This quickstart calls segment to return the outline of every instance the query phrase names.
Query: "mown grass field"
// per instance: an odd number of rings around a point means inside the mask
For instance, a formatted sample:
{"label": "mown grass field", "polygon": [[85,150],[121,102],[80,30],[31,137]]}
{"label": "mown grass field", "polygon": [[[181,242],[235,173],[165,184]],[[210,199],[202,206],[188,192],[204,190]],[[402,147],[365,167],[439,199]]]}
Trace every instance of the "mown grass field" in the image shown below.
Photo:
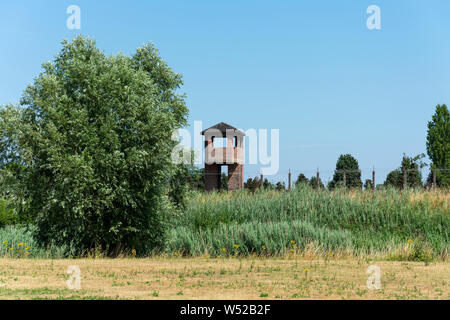
{"label": "mown grass field", "polygon": [[[367,259],[307,259],[303,257],[268,258],[167,258],[154,258],[144,259],[78,259],[74,260],[20,259],[0,259],[0,299],[450,299],[450,264],[446,262],[433,262],[427,265],[422,262],[371,261]],[[366,287],[367,267],[374,264],[381,268],[381,289],[372,291]],[[65,282],[69,276],[66,272],[68,265],[78,265],[81,271],[81,290],[69,290]]]}

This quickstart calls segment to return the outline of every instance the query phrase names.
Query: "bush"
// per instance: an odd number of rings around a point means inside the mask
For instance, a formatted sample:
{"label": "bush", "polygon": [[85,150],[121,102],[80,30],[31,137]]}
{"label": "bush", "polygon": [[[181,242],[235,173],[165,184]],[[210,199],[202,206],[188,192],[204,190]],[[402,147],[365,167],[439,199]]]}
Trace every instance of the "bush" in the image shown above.
{"label": "bush", "polygon": [[26,226],[11,226],[0,228],[0,257],[27,258],[62,258],[73,255],[74,253],[69,251],[66,247],[49,246],[45,248],[39,245],[33,237],[33,234],[35,227],[31,225]]}
{"label": "bush", "polygon": [[[159,56],[157,50],[151,45],[142,46],[131,58],[122,54],[108,57],[95,46],[95,41],[79,36],[71,42],[64,41],[62,50],[53,61],[43,64],[43,71],[24,92],[20,107],[8,106],[1,111],[1,142],[12,144],[13,148],[0,147],[19,155],[19,160],[25,168],[17,182],[25,194],[35,225],[35,239],[41,245],[67,246],[79,252],[99,247],[113,255],[125,248],[135,248],[141,253],[164,242],[169,204],[167,200],[168,180],[174,167],[171,160],[171,154],[176,142],[171,140],[173,131],[186,123],[187,110],[183,97],[175,92],[182,84],[181,76],[173,72]],[[11,156],[2,155],[3,159],[15,159]]]}
{"label": "bush", "polygon": [[297,178],[296,183],[295,181],[295,186],[297,186],[301,184],[308,184],[309,182],[308,178],[306,178],[306,176],[302,173],[300,173]]}
{"label": "bush", "polygon": [[420,160],[424,157],[424,154],[421,154],[414,157],[409,157],[404,154],[402,160],[400,168],[392,171],[388,174],[384,184],[386,186],[395,187],[402,190],[404,182],[404,173],[406,170],[407,187],[411,188],[415,188],[422,187],[422,178],[420,170],[426,165]]}
{"label": "bush", "polygon": [[16,223],[17,219],[14,213],[14,210],[11,208],[6,200],[0,199],[0,229],[8,225],[12,225]]}
{"label": "bush", "polygon": [[413,244],[411,252],[408,256],[408,260],[411,261],[426,262],[430,262],[433,258],[432,250],[429,243],[428,243],[421,238],[420,238],[415,241],[413,241]]}

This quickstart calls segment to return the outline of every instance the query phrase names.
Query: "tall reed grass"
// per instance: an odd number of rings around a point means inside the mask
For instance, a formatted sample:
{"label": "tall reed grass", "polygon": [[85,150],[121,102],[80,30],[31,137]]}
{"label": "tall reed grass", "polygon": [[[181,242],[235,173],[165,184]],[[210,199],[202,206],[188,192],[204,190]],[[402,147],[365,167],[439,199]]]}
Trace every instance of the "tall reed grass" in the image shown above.
{"label": "tall reed grass", "polygon": [[417,239],[426,242],[435,256],[446,257],[448,253],[450,225],[448,193],[431,193],[419,190],[400,191],[393,189],[378,191],[350,191],[338,190],[333,192],[313,190],[305,185],[288,192],[260,191],[253,194],[244,190],[227,193],[196,193],[192,197],[186,211],[178,216],[170,233],[166,247],[166,251],[180,252],[188,255],[236,253],[245,254],[282,254],[290,250],[291,241],[296,242],[296,250],[303,250],[308,243],[313,244],[325,253],[337,250],[350,252],[354,254],[368,254],[391,251]]}
{"label": "tall reed grass", "polygon": [[[429,192],[422,190],[413,190],[401,191],[394,189],[372,191],[316,190],[302,185],[288,192],[270,191],[259,191],[252,193],[245,190],[230,192],[214,192],[210,193],[194,192],[190,196],[186,210],[174,214],[164,247],[144,254],[151,255],[157,253],[196,256],[207,254],[215,256],[228,256],[251,255],[272,256],[313,252],[318,255],[369,255],[386,257],[394,260],[411,259],[415,260],[435,258],[446,259],[450,248],[450,216],[449,212],[450,196],[448,192]],[[11,226],[0,229],[0,257],[61,258],[71,256],[69,249],[56,247],[39,249],[32,237],[31,227]]]}

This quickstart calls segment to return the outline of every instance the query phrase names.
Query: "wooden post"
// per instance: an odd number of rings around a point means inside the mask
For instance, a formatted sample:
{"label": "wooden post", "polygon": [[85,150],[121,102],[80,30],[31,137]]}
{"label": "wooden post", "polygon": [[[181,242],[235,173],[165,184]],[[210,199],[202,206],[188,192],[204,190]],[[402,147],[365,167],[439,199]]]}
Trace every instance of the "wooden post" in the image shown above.
{"label": "wooden post", "polygon": [[433,188],[435,192],[436,190],[436,186],[437,188],[436,181],[436,168],[433,168]]}
{"label": "wooden post", "polygon": [[375,170],[373,167],[372,178],[372,190],[375,190]]}
{"label": "wooden post", "polygon": [[288,179],[288,190],[291,190],[291,173],[289,168]]}
{"label": "wooden post", "polygon": [[407,172],[406,168],[403,172],[403,189],[406,190],[407,186]]}
{"label": "wooden post", "polygon": [[346,188],[346,172],[347,171],[343,170],[343,187]]}
{"label": "wooden post", "polygon": [[320,190],[320,177],[319,170],[317,167],[317,176],[316,174],[317,179],[316,184],[317,182],[317,189]]}
{"label": "wooden post", "polygon": [[261,172],[260,177],[260,188],[263,188],[263,175]]}

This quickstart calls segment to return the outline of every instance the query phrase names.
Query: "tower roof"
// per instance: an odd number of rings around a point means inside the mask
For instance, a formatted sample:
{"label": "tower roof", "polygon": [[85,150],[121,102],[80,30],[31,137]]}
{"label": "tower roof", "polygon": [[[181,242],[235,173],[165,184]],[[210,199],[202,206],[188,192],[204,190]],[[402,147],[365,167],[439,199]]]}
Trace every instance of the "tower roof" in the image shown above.
{"label": "tower roof", "polygon": [[217,131],[221,132],[224,137],[226,136],[227,132],[232,134],[234,136],[245,136],[244,132],[224,122],[221,122],[213,126],[202,131],[201,134],[204,135],[207,131],[211,130],[212,134],[215,130],[217,133]]}

